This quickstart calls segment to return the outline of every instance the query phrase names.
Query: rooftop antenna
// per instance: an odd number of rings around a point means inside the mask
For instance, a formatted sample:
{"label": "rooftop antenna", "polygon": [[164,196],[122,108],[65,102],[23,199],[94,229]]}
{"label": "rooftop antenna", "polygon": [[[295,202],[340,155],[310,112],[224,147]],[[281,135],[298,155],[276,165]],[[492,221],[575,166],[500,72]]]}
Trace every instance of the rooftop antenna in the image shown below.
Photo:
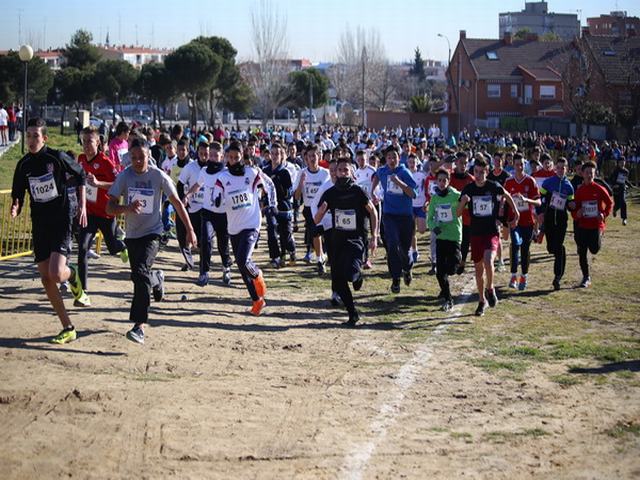
{"label": "rooftop antenna", "polygon": [[137,46],[139,45],[138,36],[138,26],[139,25],[135,24],[135,45]]}
{"label": "rooftop antenna", "polygon": [[18,9],[18,45],[21,45],[22,43],[22,27],[21,20],[23,9]]}
{"label": "rooftop antenna", "polygon": [[122,41],[121,22],[121,15],[119,12],[118,17],[118,43],[120,44],[124,43]]}

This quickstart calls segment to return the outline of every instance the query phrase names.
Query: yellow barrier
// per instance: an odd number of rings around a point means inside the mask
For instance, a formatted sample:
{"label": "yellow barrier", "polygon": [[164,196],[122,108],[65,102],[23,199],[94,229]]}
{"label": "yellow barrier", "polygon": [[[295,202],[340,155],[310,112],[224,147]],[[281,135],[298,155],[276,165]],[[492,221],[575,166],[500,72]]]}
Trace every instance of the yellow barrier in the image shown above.
{"label": "yellow barrier", "polygon": [[0,190],[0,261],[12,259],[32,254],[32,225],[30,216],[29,199],[28,195],[25,195],[25,201],[20,215],[13,220],[10,215],[12,202],[10,190]]}

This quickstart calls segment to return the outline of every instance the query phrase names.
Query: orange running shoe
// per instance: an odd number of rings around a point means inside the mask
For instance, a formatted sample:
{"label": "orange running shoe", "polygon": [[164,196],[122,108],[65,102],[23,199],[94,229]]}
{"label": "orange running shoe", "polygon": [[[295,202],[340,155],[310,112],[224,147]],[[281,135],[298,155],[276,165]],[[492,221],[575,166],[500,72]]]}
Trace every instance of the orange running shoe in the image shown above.
{"label": "orange running shoe", "polygon": [[264,297],[266,294],[267,289],[265,281],[261,272],[254,280],[253,278],[253,284],[257,294],[260,297]]}
{"label": "orange running shoe", "polygon": [[264,299],[263,298],[259,298],[259,299],[253,302],[253,305],[250,311],[251,314],[255,316],[259,316],[266,305],[266,303]]}

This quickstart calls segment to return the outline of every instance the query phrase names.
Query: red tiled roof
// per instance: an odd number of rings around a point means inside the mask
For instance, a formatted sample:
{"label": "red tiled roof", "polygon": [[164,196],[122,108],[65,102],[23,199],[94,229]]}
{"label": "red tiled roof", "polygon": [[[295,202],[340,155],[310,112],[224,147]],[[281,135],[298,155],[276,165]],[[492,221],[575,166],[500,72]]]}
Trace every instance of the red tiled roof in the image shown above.
{"label": "red tiled roof", "polygon": [[640,37],[634,36],[625,38],[610,36],[599,36],[585,35],[582,40],[588,47],[599,68],[602,72],[607,83],[614,84],[619,84],[636,83],[640,82]]}
{"label": "red tiled roof", "polygon": [[543,68],[527,67],[518,64],[518,68],[522,70],[537,80],[544,81],[561,81],[561,74],[557,71],[550,67]]}

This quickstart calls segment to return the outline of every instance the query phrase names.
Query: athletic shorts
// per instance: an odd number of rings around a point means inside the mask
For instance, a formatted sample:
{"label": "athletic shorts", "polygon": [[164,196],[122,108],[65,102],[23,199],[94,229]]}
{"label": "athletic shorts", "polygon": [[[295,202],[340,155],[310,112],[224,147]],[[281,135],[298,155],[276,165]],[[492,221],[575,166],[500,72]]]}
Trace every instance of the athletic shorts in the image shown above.
{"label": "athletic shorts", "polygon": [[413,207],[413,216],[416,218],[426,218],[426,213],[422,207]]}
{"label": "athletic shorts", "polygon": [[7,129],[9,127],[6,125],[0,125],[0,131],[3,131]]}
{"label": "athletic shorts", "polygon": [[32,226],[33,248],[34,253],[35,263],[39,263],[48,259],[52,253],[59,253],[65,256],[69,255],[69,248],[71,243],[72,227],[72,223],[70,218],[58,218],[52,221],[40,219],[32,219]]}
{"label": "athletic shorts", "polygon": [[473,235],[470,237],[471,255],[472,260],[475,264],[483,260],[485,251],[489,250],[493,252],[497,252],[499,244],[499,234],[489,234],[487,235]]}

